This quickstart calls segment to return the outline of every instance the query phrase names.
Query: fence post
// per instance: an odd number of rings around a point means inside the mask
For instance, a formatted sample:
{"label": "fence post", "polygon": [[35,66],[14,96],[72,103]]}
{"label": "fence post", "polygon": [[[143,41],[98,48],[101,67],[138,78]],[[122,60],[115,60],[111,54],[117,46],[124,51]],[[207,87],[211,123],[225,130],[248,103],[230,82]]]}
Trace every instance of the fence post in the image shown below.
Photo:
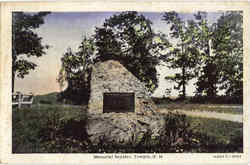
{"label": "fence post", "polygon": [[22,102],[21,93],[18,93],[18,109],[22,108],[21,107]]}

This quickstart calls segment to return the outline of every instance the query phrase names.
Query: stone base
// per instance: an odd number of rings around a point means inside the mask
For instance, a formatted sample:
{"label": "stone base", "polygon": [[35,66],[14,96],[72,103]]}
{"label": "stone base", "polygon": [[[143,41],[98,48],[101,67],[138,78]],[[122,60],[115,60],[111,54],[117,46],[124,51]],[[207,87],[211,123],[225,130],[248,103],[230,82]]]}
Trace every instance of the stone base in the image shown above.
{"label": "stone base", "polygon": [[158,136],[164,135],[166,130],[165,125],[165,121],[162,116],[158,115],[138,115],[134,113],[105,113],[103,114],[94,114],[96,115],[91,114],[88,119],[87,126],[87,131],[90,140],[93,144],[97,144],[102,142],[115,144],[122,145],[131,145],[131,144],[135,145],[139,143],[145,136],[150,134],[152,139]]}

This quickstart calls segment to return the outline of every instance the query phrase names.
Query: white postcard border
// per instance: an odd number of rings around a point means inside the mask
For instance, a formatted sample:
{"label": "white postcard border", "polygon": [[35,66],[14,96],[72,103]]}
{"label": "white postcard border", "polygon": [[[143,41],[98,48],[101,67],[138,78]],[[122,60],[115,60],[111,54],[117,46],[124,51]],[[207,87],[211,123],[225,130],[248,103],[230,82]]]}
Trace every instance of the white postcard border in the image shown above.
{"label": "white postcard border", "polygon": [[[2,163],[67,163],[108,164],[112,163],[119,164],[139,164],[182,163],[207,163],[209,162],[214,164],[237,163],[244,163],[248,162],[249,148],[249,130],[250,126],[249,119],[249,104],[247,99],[250,91],[248,82],[250,78],[249,74],[249,64],[247,59],[249,55],[250,49],[249,43],[250,31],[250,8],[248,2],[203,2],[196,3],[188,2],[177,2],[179,3],[158,1],[156,2],[151,1],[143,2],[128,1],[120,2],[106,2],[108,1],[98,2],[95,1],[91,2],[36,2],[23,2],[1,3],[1,24],[0,71],[0,107],[1,113],[0,117],[1,127],[0,146],[1,155],[0,159]],[[106,155],[110,155],[114,158],[101,159],[94,159],[94,155],[101,155],[99,154],[11,154],[11,138],[12,140],[11,131],[12,120],[11,107],[11,11],[53,11],[62,12],[85,11],[128,11],[126,10],[146,11],[159,12],[173,10],[183,12],[208,11],[233,10],[243,10],[244,34],[244,100],[243,111],[244,143],[244,154],[234,153],[219,153],[221,154],[213,153],[212,154],[196,153],[150,154],[104,154]],[[121,159],[115,158],[115,155],[132,156],[133,158],[129,159]],[[150,155],[150,159],[146,158],[144,159],[134,158],[137,155]],[[157,158],[153,159],[151,155],[156,155]],[[164,158],[158,158],[162,156]],[[235,157],[240,156],[240,158]]]}

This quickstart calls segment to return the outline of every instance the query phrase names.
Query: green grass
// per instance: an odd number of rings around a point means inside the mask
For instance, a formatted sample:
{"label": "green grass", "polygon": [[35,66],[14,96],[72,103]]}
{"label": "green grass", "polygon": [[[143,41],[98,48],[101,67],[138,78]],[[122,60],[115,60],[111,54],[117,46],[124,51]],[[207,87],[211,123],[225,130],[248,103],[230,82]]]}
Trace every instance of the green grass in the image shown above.
{"label": "green grass", "polygon": [[[169,110],[178,110],[195,111],[208,111],[222,113],[239,114],[243,114],[243,109],[242,105],[229,105],[223,104],[225,105],[219,104],[195,104],[187,103],[189,104],[181,103],[163,103],[161,104],[157,104],[158,108],[165,108]],[[236,106],[242,106],[240,107],[234,107]]]}
{"label": "green grass", "polygon": [[[13,143],[12,147],[13,153],[34,153],[49,152],[53,152],[53,150],[48,150],[46,142],[44,142],[44,137],[50,134],[54,136],[55,130],[65,123],[74,119],[74,121],[80,121],[86,119],[86,114],[85,109],[80,108],[75,106],[71,107],[67,107],[58,105],[54,106],[54,105],[42,105],[30,108],[25,108],[19,109],[13,108],[12,117],[12,137]],[[52,132],[47,132],[50,131]]]}
{"label": "green grass", "polygon": [[[127,148],[120,148],[111,144],[107,146],[92,146],[88,139],[85,127],[87,118],[86,117],[86,107],[74,106],[48,105],[39,104],[41,106],[35,105],[30,108],[25,108],[18,110],[14,108],[12,113],[13,123],[13,133],[12,144],[13,153],[91,153],[103,151],[107,152],[134,152],[138,151],[143,152],[153,152],[154,148],[158,152],[180,152],[176,148],[172,149],[166,147],[162,147],[162,144],[168,143],[163,141],[160,146],[156,146],[147,148],[132,148],[128,145]],[[184,126],[186,121],[190,124],[187,131],[187,144],[183,148],[183,152],[192,152],[196,153],[209,152],[213,153],[216,152],[242,152],[243,134],[242,132],[243,124],[213,119],[190,117],[186,117],[185,122],[181,117],[177,121],[184,121],[183,123],[174,122],[174,127],[179,128]],[[175,116],[171,120],[176,121]],[[169,124],[170,131],[172,129]]]}
{"label": "green grass", "polygon": [[60,93],[56,92],[52,92],[54,93],[51,93],[43,95],[36,95],[34,98],[33,104],[34,103],[35,104],[41,103],[42,104],[55,104],[59,103],[57,101],[57,95]]}
{"label": "green grass", "polygon": [[[194,117],[189,117],[188,115],[187,120],[190,124],[190,128],[194,134],[198,136],[198,138],[203,140],[202,144],[206,145],[208,153],[209,152],[214,152],[218,151],[225,152],[242,152],[243,144],[243,123],[239,123],[228,121],[221,120],[217,119],[202,118]],[[206,137],[201,138],[203,137],[202,136],[206,135]]]}

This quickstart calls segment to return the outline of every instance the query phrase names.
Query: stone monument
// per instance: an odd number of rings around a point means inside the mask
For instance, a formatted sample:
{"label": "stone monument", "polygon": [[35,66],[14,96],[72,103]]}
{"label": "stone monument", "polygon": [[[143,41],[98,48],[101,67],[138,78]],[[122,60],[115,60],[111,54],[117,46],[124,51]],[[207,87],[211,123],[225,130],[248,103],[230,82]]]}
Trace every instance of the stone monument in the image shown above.
{"label": "stone monument", "polygon": [[165,130],[165,121],[162,116],[157,113],[157,108],[153,101],[151,100],[150,95],[143,83],[139,80],[121,64],[118,61],[110,60],[108,61],[96,63],[92,68],[90,87],[90,98],[88,106],[88,113],[87,132],[92,143],[97,144],[104,141],[108,143],[110,142],[121,145],[122,144],[131,144],[135,145],[139,143],[142,138],[150,133],[153,136],[161,136]]}
{"label": "stone monument", "polygon": [[[103,113],[104,103],[105,101],[104,96],[110,95],[113,96],[113,101],[116,101],[114,94],[121,98],[118,101],[117,106],[123,98],[122,95],[134,95],[134,112],[138,114],[154,113],[156,109],[155,105],[151,99],[149,93],[146,88],[144,84],[139,80],[121,64],[118,61],[110,60],[109,61],[97,63],[92,69],[91,86],[90,98],[88,108],[88,113]],[[119,111],[119,109],[116,110]]]}

